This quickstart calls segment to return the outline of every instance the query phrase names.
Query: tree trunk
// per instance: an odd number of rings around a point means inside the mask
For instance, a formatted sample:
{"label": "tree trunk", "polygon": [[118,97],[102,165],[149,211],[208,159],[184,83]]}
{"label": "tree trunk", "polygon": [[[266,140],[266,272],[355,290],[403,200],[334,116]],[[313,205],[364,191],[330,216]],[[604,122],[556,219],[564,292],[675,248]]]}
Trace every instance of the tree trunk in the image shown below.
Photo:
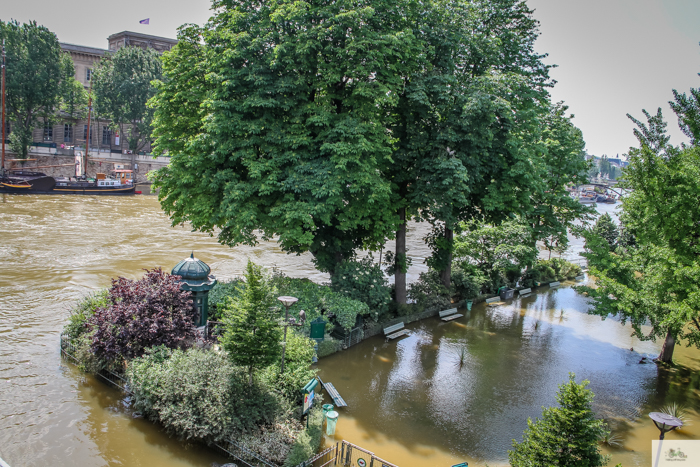
{"label": "tree trunk", "polygon": [[671,363],[673,355],[675,344],[675,339],[671,331],[669,330],[666,337],[660,353],[658,357],[658,360],[665,363]]}
{"label": "tree trunk", "polygon": [[454,234],[452,229],[448,229],[446,225],[444,238],[449,246],[449,250],[447,254],[445,269],[440,272],[440,276],[443,284],[448,290],[451,285],[451,276],[452,250],[453,238]]}
{"label": "tree trunk", "polygon": [[396,300],[397,304],[406,304],[406,271],[402,269],[406,264],[406,211],[403,207],[399,212],[400,220],[402,221],[400,226],[396,233],[396,250],[395,259],[396,263],[395,272],[395,286]]}

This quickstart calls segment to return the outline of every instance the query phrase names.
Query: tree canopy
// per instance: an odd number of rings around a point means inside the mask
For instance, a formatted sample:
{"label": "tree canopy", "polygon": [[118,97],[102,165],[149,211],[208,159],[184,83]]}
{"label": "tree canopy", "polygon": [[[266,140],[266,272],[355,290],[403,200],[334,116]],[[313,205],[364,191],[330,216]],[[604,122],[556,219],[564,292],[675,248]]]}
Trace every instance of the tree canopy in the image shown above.
{"label": "tree canopy", "polygon": [[109,119],[127,141],[129,149],[135,153],[143,149],[150,143],[151,127],[154,110],[146,104],[156,94],[156,89],[152,82],[162,78],[162,64],[158,52],[153,49],[127,46],[121,48],[100,62],[93,75],[96,106],[99,110],[101,117]]}
{"label": "tree canopy", "polygon": [[6,40],[6,103],[8,120],[11,124],[10,143],[11,150],[24,160],[33,141],[32,133],[36,127],[45,123],[49,124],[54,120],[62,100],[75,80],[73,64],[69,56],[62,51],[56,35],[43,26],[38,25],[35,21],[22,24],[14,20],[7,22],[0,21],[0,40]]}

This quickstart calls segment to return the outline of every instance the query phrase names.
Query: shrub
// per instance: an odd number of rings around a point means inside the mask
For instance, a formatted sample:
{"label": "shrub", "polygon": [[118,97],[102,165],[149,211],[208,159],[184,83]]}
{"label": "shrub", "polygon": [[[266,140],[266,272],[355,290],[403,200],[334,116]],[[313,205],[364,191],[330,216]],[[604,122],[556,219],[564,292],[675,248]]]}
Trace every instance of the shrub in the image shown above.
{"label": "shrub", "polygon": [[222,310],[226,303],[229,297],[235,301],[240,296],[240,292],[245,285],[244,281],[240,279],[235,279],[228,281],[218,281],[208,294],[209,319],[213,321],[220,321],[223,317]]}
{"label": "shrub", "polygon": [[227,350],[229,357],[234,364],[245,367],[249,374],[249,383],[253,383],[253,370],[261,369],[277,361],[281,352],[280,342],[282,336],[280,326],[277,320],[279,314],[277,310],[276,290],[267,277],[264,276],[261,268],[248,261],[246,272],[246,285],[241,291],[239,299],[235,301],[229,298],[223,310],[224,333],[220,338],[223,348]]}
{"label": "shrub", "polygon": [[325,357],[337,352],[341,349],[341,341],[326,336],[324,340],[318,344],[317,354],[319,358]]}
{"label": "shrub", "polygon": [[280,415],[285,413],[285,403],[261,385],[248,384],[246,370],[231,364],[224,354],[192,348],[185,351],[170,349],[160,346],[148,350],[143,357],[132,360],[127,370],[129,385],[134,394],[134,407],[152,420],[162,424],[168,432],[186,439],[219,440],[245,432],[254,432],[259,426],[273,424]]}
{"label": "shrub", "polygon": [[414,300],[419,307],[426,309],[436,307],[442,309],[450,308],[452,303],[451,300],[451,292],[443,285],[438,272],[434,270],[430,270],[420,274],[418,280],[409,284],[407,291],[408,298]]}
{"label": "shrub", "polygon": [[521,285],[528,287],[534,286],[536,281],[544,283],[556,281],[571,280],[582,273],[582,269],[579,265],[572,263],[560,258],[556,258],[549,260],[538,260],[536,264],[524,273],[521,280]]}
{"label": "shrub", "polygon": [[570,373],[568,382],[559,386],[557,397],[558,407],[543,409],[542,419],[534,421],[528,419],[528,427],[523,436],[523,440],[520,444],[513,440],[513,449],[508,452],[510,462],[513,467],[552,466],[572,467],[576,466],[599,467],[607,464],[607,457],[600,453],[599,442],[607,432],[604,421],[595,419],[591,406],[594,394],[586,388],[588,380],[579,385],[575,381],[575,375]]}
{"label": "shrub", "polygon": [[264,370],[261,375],[261,382],[273,390],[278,392],[291,402],[296,403],[300,401],[301,395],[300,391],[315,375],[317,370],[311,368],[315,342],[308,338],[291,331],[287,336],[285,358],[285,370],[282,374],[279,360]]}
{"label": "shrub", "polygon": [[480,294],[482,286],[486,280],[486,278],[483,273],[474,266],[470,265],[455,265],[452,271],[451,280],[454,294],[457,300],[470,299],[477,297]]}
{"label": "shrub", "polygon": [[108,291],[105,289],[92,293],[84,297],[71,309],[68,322],[64,328],[63,333],[69,336],[71,341],[78,339],[82,335],[90,331],[90,327],[87,322],[94,314],[97,309],[108,306]]}
{"label": "shrub", "polygon": [[333,290],[349,298],[363,302],[369,307],[369,311],[374,320],[378,321],[388,314],[391,298],[391,291],[379,264],[375,263],[372,256],[359,260],[345,260],[337,266],[331,280]]}
{"label": "shrub", "polygon": [[323,421],[322,402],[320,398],[314,404],[314,406],[309,413],[308,427],[304,432],[300,433],[290,450],[288,456],[284,462],[284,467],[293,467],[307,460],[317,452],[320,446],[323,434]]}
{"label": "shrub", "polygon": [[159,345],[163,345],[169,348],[181,348],[193,341],[196,335],[195,321],[197,313],[193,308],[189,292],[180,290],[179,279],[158,269],[147,270],[143,278],[138,280],[130,280],[121,277],[113,281],[107,296],[108,305],[96,309],[94,315],[89,318],[88,322],[95,330],[90,350],[100,359],[110,362],[141,356],[146,348]]}
{"label": "shrub", "polygon": [[321,316],[328,321],[331,317],[338,325],[347,330],[351,329],[355,323],[358,315],[367,315],[370,311],[368,306],[364,303],[336,292],[330,287],[317,284],[307,279],[293,279],[281,274],[273,275],[272,282],[277,288],[280,294],[294,296],[300,300],[290,309],[290,313],[303,309],[306,313],[307,319],[304,329],[308,331],[311,321]]}

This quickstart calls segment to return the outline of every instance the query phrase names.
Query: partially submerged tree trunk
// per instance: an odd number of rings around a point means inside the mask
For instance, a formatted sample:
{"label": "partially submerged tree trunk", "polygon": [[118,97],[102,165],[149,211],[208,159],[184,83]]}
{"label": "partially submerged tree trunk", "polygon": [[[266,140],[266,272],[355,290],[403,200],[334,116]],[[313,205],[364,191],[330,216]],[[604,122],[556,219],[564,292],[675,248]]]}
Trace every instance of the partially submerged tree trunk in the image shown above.
{"label": "partially submerged tree trunk", "polygon": [[396,233],[395,276],[395,286],[396,300],[397,304],[406,304],[406,219],[406,208],[399,209],[399,214],[401,222],[400,226]]}
{"label": "partially submerged tree trunk", "polygon": [[675,337],[669,329],[660,353],[658,357],[658,360],[665,363],[671,363],[675,346]]}
{"label": "partially submerged tree trunk", "polygon": [[452,252],[453,238],[454,234],[453,230],[445,226],[445,233],[444,237],[449,249],[446,255],[446,262],[445,269],[440,272],[441,281],[446,288],[449,289],[451,285],[451,265],[453,256]]}

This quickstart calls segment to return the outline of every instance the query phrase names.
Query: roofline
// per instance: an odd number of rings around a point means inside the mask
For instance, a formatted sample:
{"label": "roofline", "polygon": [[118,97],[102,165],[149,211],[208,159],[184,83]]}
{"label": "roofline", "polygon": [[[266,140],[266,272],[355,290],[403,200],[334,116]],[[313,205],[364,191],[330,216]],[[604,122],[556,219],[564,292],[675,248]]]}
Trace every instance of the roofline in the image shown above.
{"label": "roofline", "polygon": [[92,53],[98,55],[105,55],[108,51],[107,49],[103,49],[81,45],[74,44],[62,42],[59,42],[59,44],[63,50],[67,50],[72,51],[86,53]]}
{"label": "roofline", "polygon": [[150,35],[132,31],[124,31],[117,33],[113,34],[108,37],[108,41],[112,40],[112,39],[122,35],[127,35],[134,36],[134,38],[146,38],[164,41],[170,43],[174,45],[178,43],[178,40],[165,37],[159,36]]}

